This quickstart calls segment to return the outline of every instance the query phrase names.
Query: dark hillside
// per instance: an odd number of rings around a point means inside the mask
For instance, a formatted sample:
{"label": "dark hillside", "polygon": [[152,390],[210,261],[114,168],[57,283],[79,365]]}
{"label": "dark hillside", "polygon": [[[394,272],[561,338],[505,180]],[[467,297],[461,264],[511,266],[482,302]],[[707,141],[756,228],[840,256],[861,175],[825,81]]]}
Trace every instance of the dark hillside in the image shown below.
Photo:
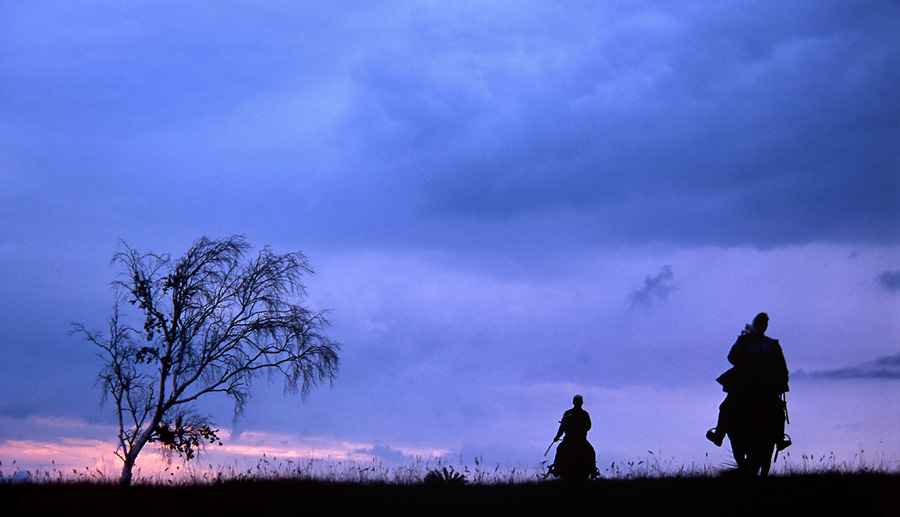
{"label": "dark hillside", "polygon": [[233,482],[212,485],[186,487],[136,486],[129,488],[98,484],[0,484],[3,506],[8,509],[23,505],[22,513],[67,515],[88,512],[93,515],[279,515],[304,513],[346,515],[374,511],[398,515],[539,515],[552,515],[586,508],[599,514],[686,511],[690,515],[829,515],[839,512],[848,515],[900,515],[900,475],[875,474],[811,475],[744,480],[730,477],[597,480],[578,485],[567,485],[559,482],[450,486],[292,481]]}

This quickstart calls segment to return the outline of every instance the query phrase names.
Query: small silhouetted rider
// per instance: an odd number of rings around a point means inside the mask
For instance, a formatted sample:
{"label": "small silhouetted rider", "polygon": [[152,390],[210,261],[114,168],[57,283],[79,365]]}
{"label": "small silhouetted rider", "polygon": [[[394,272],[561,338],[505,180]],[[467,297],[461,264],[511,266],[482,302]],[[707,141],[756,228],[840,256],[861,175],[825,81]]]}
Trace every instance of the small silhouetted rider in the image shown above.
{"label": "small silhouetted rider", "polygon": [[[736,413],[749,401],[779,398],[789,390],[788,381],[789,375],[782,349],[778,341],[765,335],[769,319],[767,313],[760,313],[744,329],[731,349],[727,358],[733,367],[721,375],[717,380],[728,394],[720,406],[718,421],[716,427],[707,432],[707,438],[718,446],[721,446],[726,433],[733,429]],[[777,446],[780,451],[790,445],[789,441],[783,439]],[[783,435],[784,419],[781,423],[781,434]]]}
{"label": "small silhouetted rider", "polygon": [[565,412],[560,422],[559,428],[553,442],[558,442],[562,437],[562,443],[558,446],[554,463],[550,468],[550,473],[556,476],[573,479],[598,476],[599,473],[596,468],[596,457],[594,449],[587,439],[587,434],[591,427],[591,419],[589,413],[582,408],[583,400],[582,395],[575,395],[573,399],[573,407]]}

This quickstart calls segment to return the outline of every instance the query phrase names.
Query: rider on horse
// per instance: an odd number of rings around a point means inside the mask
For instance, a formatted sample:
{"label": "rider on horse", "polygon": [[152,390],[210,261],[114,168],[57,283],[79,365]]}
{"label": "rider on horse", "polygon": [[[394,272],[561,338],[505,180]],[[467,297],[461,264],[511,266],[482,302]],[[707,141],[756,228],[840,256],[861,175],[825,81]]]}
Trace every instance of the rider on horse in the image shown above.
{"label": "rider on horse", "polygon": [[596,457],[594,449],[587,439],[587,434],[591,427],[591,420],[588,412],[582,408],[583,400],[582,395],[574,395],[573,400],[573,407],[565,412],[553,442],[557,442],[563,437],[562,443],[558,446],[554,463],[550,466],[549,473],[556,476],[575,479],[600,475],[596,467]]}
{"label": "rider on horse", "polygon": [[[759,313],[740,335],[728,354],[728,361],[734,366],[721,375],[717,380],[728,394],[720,406],[718,422],[716,427],[707,432],[707,438],[720,447],[727,432],[733,431],[736,415],[751,403],[771,401],[775,404],[783,404],[782,395],[788,391],[788,371],[781,347],[778,341],[765,335],[769,319],[767,313]],[[777,447],[779,451],[790,445],[790,441],[785,439],[784,430],[785,419],[783,412],[780,417],[774,420]]]}

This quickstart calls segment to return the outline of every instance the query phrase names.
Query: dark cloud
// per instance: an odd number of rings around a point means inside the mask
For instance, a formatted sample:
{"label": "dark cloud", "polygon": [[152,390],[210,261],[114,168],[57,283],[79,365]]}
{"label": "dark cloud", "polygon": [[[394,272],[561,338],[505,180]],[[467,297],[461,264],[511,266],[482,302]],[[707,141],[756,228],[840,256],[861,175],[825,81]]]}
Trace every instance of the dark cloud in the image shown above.
{"label": "dark cloud", "polygon": [[[722,245],[855,241],[900,242],[898,156],[900,101],[893,91],[898,81],[900,9],[878,2],[798,4],[804,7],[725,2],[707,10],[681,4],[638,3],[560,7],[541,3],[513,13],[501,7],[463,5],[439,9],[420,5],[322,11],[301,6],[215,12],[185,6],[165,17],[148,7],[37,12],[21,6],[9,9],[2,43],[17,50],[0,67],[4,80],[0,130],[8,137],[3,162],[44,189],[63,178],[83,178],[80,184],[54,186],[46,208],[78,213],[106,225],[91,208],[99,199],[118,198],[134,224],[147,220],[129,207],[164,205],[173,220],[194,219],[198,206],[216,215],[223,225],[246,224],[245,212],[310,240],[386,246],[554,246],[567,241],[640,242],[654,241]],[[146,134],[170,134],[163,149]],[[225,117],[243,109],[259,120]],[[19,208],[21,202],[4,195],[2,205]],[[258,111],[268,101],[277,119]],[[251,153],[236,150],[259,141]],[[325,109],[311,118],[304,109]]]}
{"label": "dark cloud", "polygon": [[900,379],[900,354],[882,357],[870,362],[855,366],[830,370],[825,370],[809,372],[799,371],[792,374],[792,377],[799,378],[828,379]]}
{"label": "dark cloud", "polygon": [[[366,125],[356,125],[372,156],[384,157],[385,150],[403,157],[389,161],[390,173],[418,191],[426,221],[444,217],[511,221],[526,214],[571,213],[570,224],[600,228],[604,239],[671,241],[716,244],[770,244],[833,240],[897,241],[898,160],[894,150],[900,133],[891,121],[900,116],[900,105],[890,86],[900,78],[890,63],[900,56],[900,45],[886,38],[888,28],[898,24],[895,12],[847,17],[826,7],[799,16],[788,9],[766,9],[764,17],[749,9],[700,15],[673,7],[662,11],[640,8],[617,14],[634,25],[627,31],[607,17],[601,26],[607,38],[596,39],[596,28],[567,19],[568,31],[549,32],[536,41],[526,26],[499,24],[495,37],[502,37],[507,46],[440,46],[413,38],[405,43],[411,48],[424,49],[428,56],[397,54],[364,62],[365,72],[355,75],[360,90],[355,106],[366,106]],[[423,24],[440,23],[440,18],[425,18]],[[509,239],[526,237],[510,231]]]}
{"label": "dark cloud", "polygon": [[900,269],[895,271],[886,271],[880,274],[877,278],[880,285],[887,290],[891,292],[900,292]]}
{"label": "dark cloud", "polygon": [[677,289],[671,284],[674,275],[671,266],[664,266],[659,274],[652,276],[648,275],[645,279],[644,285],[639,289],[634,291],[630,297],[632,307],[637,306],[648,306],[652,305],[654,301],[666,301],[670,293]]}

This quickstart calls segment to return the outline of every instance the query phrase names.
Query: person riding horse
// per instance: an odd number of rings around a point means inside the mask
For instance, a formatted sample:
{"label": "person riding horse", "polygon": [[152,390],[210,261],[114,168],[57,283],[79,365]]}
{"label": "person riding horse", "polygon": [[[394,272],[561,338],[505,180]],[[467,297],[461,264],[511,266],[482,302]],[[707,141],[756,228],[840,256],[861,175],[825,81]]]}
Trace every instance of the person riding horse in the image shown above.
{"label": "person riding horse", "polygon": [[[733,367],[721,375],[717,380],[728,394],[719,407],[720,411],[716,427],[707,431],[707,438],[720,447],[726,434],[735,430],[738,417],[748,408],[756,404],[763,404],[784,407],[783,394],[789,390],[788,382],[789,375],[782,349],[778,341],[769,337],[764,334],[768,327],[769,316],[765,313],[761,313],[756,316],[751,324],[747,325],[731,349],[727,358]],[[771,422],[774,427],[775,442],[779,452],[791,444],[784,433],[785,416],[782,411],[776,413]]]}
{"label": "person riding horse", "polygon": [[558,442],[562,437],[562,441],[557,448],[554,464],[550,466],[549,473],[559,477],[573,479],[599,476],[596,466],[596,454],[586,435],[592,426],[589,413],[582,408],[584,398],[580,395],[574,395],[573,400],[573,407],[565,412],[562,419],[553,443]]}

